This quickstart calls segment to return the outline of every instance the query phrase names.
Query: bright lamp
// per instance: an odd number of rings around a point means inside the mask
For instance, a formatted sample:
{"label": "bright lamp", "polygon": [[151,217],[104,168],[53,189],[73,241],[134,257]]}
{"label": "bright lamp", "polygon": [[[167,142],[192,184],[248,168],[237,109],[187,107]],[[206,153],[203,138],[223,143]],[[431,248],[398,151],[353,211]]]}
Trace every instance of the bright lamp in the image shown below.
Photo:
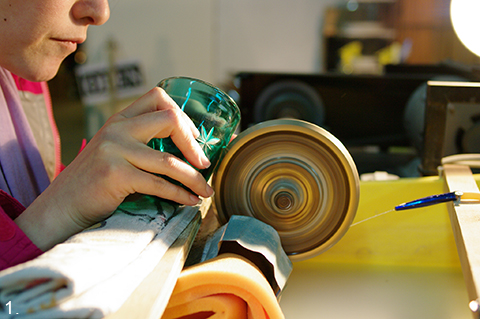
{"label": "bright lamp", "polygon": [[461,42],[471,51],[478,56],[480,56],[480,21],[479,17],[480,9],[480,0],[451,0],[450,10],[451,20],[456,33]]}

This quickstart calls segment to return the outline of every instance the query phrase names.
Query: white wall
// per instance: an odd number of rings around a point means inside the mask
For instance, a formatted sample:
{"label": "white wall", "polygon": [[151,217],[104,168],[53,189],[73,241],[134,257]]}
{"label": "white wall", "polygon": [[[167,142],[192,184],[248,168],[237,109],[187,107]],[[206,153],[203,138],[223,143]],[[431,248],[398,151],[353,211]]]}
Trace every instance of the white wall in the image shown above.
{"label": "white wall", "polygon": [[214,17],[213,0],[114,0],[109,2],[111,7],[111,17],[105,25],[96,27],[90,27],[86,43],[88,59],[93,62],[107,61],[106,44],[108,39],[113,38],[118,42],[117,58],[137,58],[141,60],[146,74],[147,84],[151,87],[165,77],[176,75],[187,75],[210,80],[214,78],[212,63],[212,50],[215,46],[213,38]]}
{"label": "white wall", "polygon": [[111,18],[105,25],[98,27],[90,27],[86,46],[89,62],[107,61],[106,42],[111,37],[118,42],[118,58],[137,58],[141,60],[146,74],[147,86],[153,86],[160,80],[168,76],[181,75],[197,77],[216,84],[220,84],[231,79],[231,74],[241,71],[314,72],[322,71],[321,30],[324,11],[328,5],[342,2],[342,0],[111,0]]}
{"label": "white wall", "polygon": [[216,80],[223,80],[231,73],[244,70],[251,71],[307,72],[318,72],[324,69],[322,63],[321,36],[324,11],[328,5],[339,3],[341,0],[220,0],[218,57],[217,62]]}

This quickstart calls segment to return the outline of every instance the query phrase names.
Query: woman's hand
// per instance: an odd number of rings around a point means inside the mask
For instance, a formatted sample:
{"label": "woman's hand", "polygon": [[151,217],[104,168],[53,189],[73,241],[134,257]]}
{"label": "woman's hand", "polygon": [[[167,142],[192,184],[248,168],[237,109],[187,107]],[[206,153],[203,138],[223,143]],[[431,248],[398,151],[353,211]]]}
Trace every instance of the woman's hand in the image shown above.
{"label": "woman's hand", "polygon": [[27,209],[15,221],[39,248],[46,249],[91,225],[109,216],[126,196],[137,192],[172,200],[182,204],[191,205],[198,203],[199,198],[181,187],[173,184],[151,173],[165,175],[178,181],[200,196],[209,198],[214,192],[199,172],[185,162],[170,154],[151,149],[146,145],[150,139],[170,137],[189,162],[199,169],[207,168],[210,164],[195,139],[199,134],[188,117],[183,113],[172,99],[160,88],[154,88],[127,108],[111,117],[77,157]]}

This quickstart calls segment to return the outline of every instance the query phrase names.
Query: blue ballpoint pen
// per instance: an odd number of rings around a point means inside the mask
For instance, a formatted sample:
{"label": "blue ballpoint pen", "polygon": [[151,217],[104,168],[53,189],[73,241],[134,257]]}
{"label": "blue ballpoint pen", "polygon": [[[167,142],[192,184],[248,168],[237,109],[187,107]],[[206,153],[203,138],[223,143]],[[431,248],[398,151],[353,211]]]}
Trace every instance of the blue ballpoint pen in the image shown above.
{"label": "blue ballpoint pen", "polygon": [[460,202],[463,192],[457,191],[425,197],[401,204],[395,207],[396,211],[400,210],[404,210],[433,205],[445,202],[453,201]]}
{"label": "blue ballpoint pen", "polygon": [[462,204],[480,204],[480,192],[467,192],[455,191],[447,193],[434,195],[421,198],[395,206],[394,210],[390,210],[370,217],[355,223],[350,226],[351,227],[359,224],[382,215],[396,211],[406,210],[411,209],[433,205],[446,202],[455,201],[455,205]]}
{"label": "blue ballpoint pen", "polygon": [[396,211],[405,210],[428,206],[446,202],[455,201],[456,206],[461,203],[464,204],[471,203],[480,204],[480,192],[467,192],[456,191],[447,193],[434,195],[421,198],[395,206],[394,210],[390,210],[370,217],[352,224],[351,224],[350,228],[364,222],[382,215]]}

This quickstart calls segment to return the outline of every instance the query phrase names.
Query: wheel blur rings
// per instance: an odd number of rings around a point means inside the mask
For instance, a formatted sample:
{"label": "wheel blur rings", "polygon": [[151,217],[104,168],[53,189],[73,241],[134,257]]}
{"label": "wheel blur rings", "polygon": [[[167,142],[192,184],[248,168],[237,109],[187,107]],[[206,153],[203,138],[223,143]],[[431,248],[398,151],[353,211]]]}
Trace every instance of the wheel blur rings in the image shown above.
{"label": "wheel blur rings", "polygon": [[340,141],[327,131],[311,123],[293,119],[278,119],[264,122],[251,127],[240,134],[230,144],[213,180],[215,192],[215,205],[220,221],[225,224],[232,215],[245,215],[254,217],[274,227],[279,234],[285,251],[293,261],[303,260],[318,255],[331,247],[343,237],[354,219],[358,205],[359,195],[359,181],[357,169],[349,153]]}

